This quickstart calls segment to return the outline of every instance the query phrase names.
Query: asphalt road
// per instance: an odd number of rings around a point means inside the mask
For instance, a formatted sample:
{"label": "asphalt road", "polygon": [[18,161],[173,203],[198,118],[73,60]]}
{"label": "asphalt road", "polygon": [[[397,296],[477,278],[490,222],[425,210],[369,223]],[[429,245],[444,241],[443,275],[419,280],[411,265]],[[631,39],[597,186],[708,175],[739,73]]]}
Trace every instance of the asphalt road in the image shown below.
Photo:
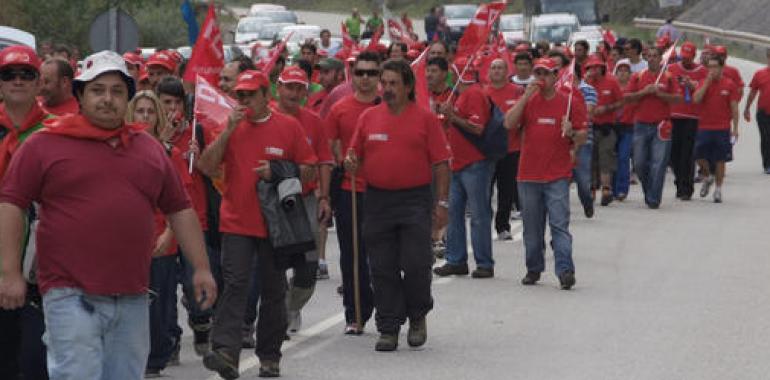
{"label": "asphalt road", "polygon": [[[318,282],[316,293],[303,314],[303,329],[283,346],[282,377],[293,379],[398,379],[402,380],[447,379],[757,379],[770,379],[770,294],[768,285],[770,229],[770,176],[761,173],[756,124],[741,123],[742,134],[735,148],[735,161],[729,164],[722,204],[715,204],[708,198],[684,202],[674,199],[673,175],[668,173],[663,204],[658,211],[645,208],[639,186],[633,186],[627,201],[597,208],[595,219],[585,219],[573,188],[571,225],[578,282],[572,291],[559,291],[556,277],[549,271],[537,287],[524,287],[518,282],[525,272],[520,225],[514,224],[514,242],[494,242],[496,278],[487,281],[465,277],[434,280],[435,308],[428,318],[429,339],[423,349],[408,349],[403,333],[401,347],[396,353],[377,353],[373,349],[377,335],[372,323],[362,337],[344,336],[341,299],[334,290],[340,282],[338,267],[331,265],[332,279]],[[167,369],[164,373],[170,378],[190,380],[217,379],[216,375],[205,370],[192,350],[191,336],[182,311],[179,323],[186,329],[180,366]],[[255,378],[257,362],[252,352],[243,351],[241,363],[242,378]],[[732,59],[747,83],[759,64]],[[338,263],[336,235],[331,232],[327,252],[331,263]],[[552,252],[548,249],[548,270],[552,271]]]}

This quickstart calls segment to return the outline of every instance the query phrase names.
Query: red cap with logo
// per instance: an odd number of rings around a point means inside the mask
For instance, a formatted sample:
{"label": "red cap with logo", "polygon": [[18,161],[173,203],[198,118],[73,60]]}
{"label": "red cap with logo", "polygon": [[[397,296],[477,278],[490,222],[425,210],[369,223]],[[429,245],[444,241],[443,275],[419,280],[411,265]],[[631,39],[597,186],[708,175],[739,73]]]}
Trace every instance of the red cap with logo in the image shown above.
{"label": "red cap with logo", "polygon": [[177,64],[175,60],[169,52],[164,51],[160,51],[155,53],[150,57],[146,63],[147,66],[160,66],[172,72],[174,72],[177,66]]}
{"label": "red cap with logo", "polygon": [[293,83],[298,83],[308,87],[309,83],[308,77],[306,72],[300,68],[296,66],[287,66],[280,75],[278,79],[279,82],[284,84]]}
{"label": "red cap with logo", "polygon": [[255,91],[263,87],[265,88],[269,88],[270,84],[267,78],[261,71],[255,70],[246,70],[240,74],[237,78],[236,85],[234,89],[236,91]]}
{"label": "red cap with logo", "polygon": [[683,43],[680,49],[680,55],[685,58],[691,59],[695,57],[696,56],[697,48],[695,44],[689,41],[688,41],[684,43]]}
{"label": "red cap with logo", "polygon": [[727,56],[728,52],[726,47],[722,45],[714,45],[711,50],[714,54],[720,55],[723,56]]}
{"label": "red cap with logo", "polygon": [[27,46],[21,45],[13,45],[0,50],[0,69],[14,65],[27,66],[32,68],[39,72],[41,64],[41,61],[33,49]]}
{"label": "red cap with logo", "polygon": [[143,64],[143,60],[141,56],[135,53],[131,52],[127,52],[123,54],[123,58],[124,60],[127,64],[136,65],[138,66]]}
{"label": "red cap with logo", "polygon": [[549,58],[539,58],[534,61],[533,71],[539,69],[545,69],[545,70],[554,72],[558,71],[558,67],[556,62],[553,59]]}
{"label": "red cap with logo", "polygon": [[606,64],[601,58],[596,55],[590,55],[583,66],[587,69],[594,66],[598,66],[605,67],[606,69]]}

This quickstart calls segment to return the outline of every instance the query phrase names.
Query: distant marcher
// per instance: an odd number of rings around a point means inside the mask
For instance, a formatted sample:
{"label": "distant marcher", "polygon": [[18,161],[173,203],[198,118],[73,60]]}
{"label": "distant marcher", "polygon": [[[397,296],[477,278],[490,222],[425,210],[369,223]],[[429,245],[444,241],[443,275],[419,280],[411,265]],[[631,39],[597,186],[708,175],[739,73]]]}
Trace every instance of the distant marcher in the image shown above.
{"label": "distant marcher", "polygon": [[750,85],[751,89],[744,112],[744,118],[747,122],[751,122],[750,108],[756,97],[759,95],[757,103],[756,117],[760,138],[760,148],[762,164],[765,174],[770,175],[770,48],[766,53],[768,65],[757,71],[752,78]]}

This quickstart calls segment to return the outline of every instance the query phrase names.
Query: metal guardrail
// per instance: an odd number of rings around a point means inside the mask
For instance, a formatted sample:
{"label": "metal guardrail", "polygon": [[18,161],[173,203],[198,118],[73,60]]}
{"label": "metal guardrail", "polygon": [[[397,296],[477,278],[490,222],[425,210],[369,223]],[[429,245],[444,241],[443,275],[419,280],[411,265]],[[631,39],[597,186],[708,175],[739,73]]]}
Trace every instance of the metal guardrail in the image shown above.
{"label": "metal guardrail", "polygon": [[[673,25],[684,32],[690,32],[709,36],[740,43],[759,45],[766,47],[770,47],[770,36],[766,36],[754,33],[729,30],[692,23],[678,21],[674,21]],[[663,25],[665,21],[661,19],[639,18],[634,18],[634,24],[637,28],[656,29]]]}

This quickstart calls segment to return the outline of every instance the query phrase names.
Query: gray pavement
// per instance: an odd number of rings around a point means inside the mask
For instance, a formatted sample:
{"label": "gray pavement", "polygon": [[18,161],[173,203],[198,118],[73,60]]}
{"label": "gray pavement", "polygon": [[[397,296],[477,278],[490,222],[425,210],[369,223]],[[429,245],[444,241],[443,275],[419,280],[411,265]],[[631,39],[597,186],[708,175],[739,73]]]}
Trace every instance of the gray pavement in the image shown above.
{"label": "gray pavement", "polygon": [[[668,173],[663,204],[659,210],[648,210],[643,203],[639,187],[634,185],[627,201],[597,208],[595,219],[585,220],[574,189],[572,195],[572,226],[578,283],[573,291],[559,291],[557,278],[548,271],[539,286],[525,287],[518,282],[525,273],[520,224],[514,223],[514,242],[495,242],[496,278],[489,280],[463,278],[437,279],[434,283],[435,310],[428,317],[429,338],[425,347],[415,350],[407,347],[403,333],[401,347],[396,353],[377,353],[373,349],[377,334],[372,323],[360,338],[342,335],[341,299],[334,290],[340,282],[336,236],[331,232],[328,250],[333,279],[319,282],[315,295],[304,311],[304,328],[284,346],[282,377],[292,379],[526,379],[768,379],[770,371],[770,295],[767,278],[770,269],[769,238],[770,176],[761,173],[756,125],[742,122],[742,134],[735,148],[735,161],[728,165],[723,204],[713,204],[710,197],[684,202],[674,199],[673,175]],[[217,379],[216,375],[205,370],[193,352],[189,330],[185,331],[181,366],[164,371],[169,378],[190,380]],[[254,354],[245,351],[242,356],[242,378],[256,378]],[[758,64],[730,59],[740,70],[748,83]],[[548,249],[548,270],[552,271],[552,252]],[[186,325],[183,311],[179,325]]]}

